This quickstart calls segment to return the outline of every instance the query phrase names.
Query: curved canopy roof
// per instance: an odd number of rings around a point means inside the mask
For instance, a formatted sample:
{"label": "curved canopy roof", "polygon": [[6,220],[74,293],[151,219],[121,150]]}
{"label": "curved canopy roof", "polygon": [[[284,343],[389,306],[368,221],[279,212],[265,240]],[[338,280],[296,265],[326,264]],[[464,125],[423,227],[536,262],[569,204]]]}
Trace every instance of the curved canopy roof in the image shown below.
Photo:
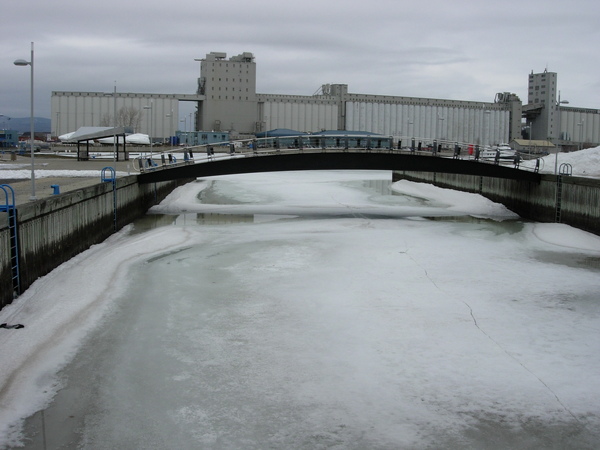
{"label": "curved canopy roof", "polygon": [[256,133],[255,135],[257,138],[282,137],[293,136],[306,135],[307,133],[294,130],[285,128],[274,129],[269,131]]}
{"label": "curved canopy roof", "polygon": [[312,135],[317,136],[349,136],[347,137],[356,136],[367,136],[386,137],[390,137],[372,132],[362,131],[358,131],[336,130],[324,130],[324,131],[312,133]]}

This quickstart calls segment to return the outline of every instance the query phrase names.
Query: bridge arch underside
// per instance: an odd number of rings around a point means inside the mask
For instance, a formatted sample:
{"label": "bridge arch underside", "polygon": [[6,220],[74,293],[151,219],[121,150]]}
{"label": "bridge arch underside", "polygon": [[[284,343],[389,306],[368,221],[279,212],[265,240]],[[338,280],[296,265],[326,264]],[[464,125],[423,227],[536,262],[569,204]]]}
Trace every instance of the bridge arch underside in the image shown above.
{"label": "bridge arch underside", "polygon": [[311,170],[378,170],[411,171],[461,174],[528,181],[539,183],[541,179],[541,174],[505,166],[466,160],[426,156],[408,155],[389,153],[322,152],[324,153],[315,153],[281,154],[224,159],[160,169],[140,174],[137,179],[140,184],[172,180],[180,178],[199,178],[213,176],[249,173]]}

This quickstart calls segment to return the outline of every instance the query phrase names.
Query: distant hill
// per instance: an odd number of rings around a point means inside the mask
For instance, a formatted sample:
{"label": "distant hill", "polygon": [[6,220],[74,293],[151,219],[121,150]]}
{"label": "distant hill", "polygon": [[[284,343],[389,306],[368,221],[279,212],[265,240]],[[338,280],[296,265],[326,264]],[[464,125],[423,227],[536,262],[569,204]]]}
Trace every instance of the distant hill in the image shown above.
{"label": "distant hill", "polygon": [[[30,132],[30,117],[22,118],[13,118],[7,119],[3,117],[0,117],[0,127],[4,128],[18,131],[19,133]],[[46,118],[34,117],[34,129],[35,133],[51,133],[51,120]]]}

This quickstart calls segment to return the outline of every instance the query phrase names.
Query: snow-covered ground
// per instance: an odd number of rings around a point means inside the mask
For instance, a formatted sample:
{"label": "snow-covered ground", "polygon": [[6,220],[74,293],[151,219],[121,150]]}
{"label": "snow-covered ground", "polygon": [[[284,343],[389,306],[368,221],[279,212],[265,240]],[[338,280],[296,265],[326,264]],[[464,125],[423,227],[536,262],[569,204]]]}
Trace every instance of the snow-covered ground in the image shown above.
{"label": "snow-covered ground", "polygon": [[[141,232],[131,226],[69,261],[38,281],[14,303],[0,311],[0,323],[24,324],[26,328],[0,330],[0,445],[20,442],[21,420],[47,405],[65,381],[55,374],[69,364],[106,317],[139,305],[150,321],[117,327],[140,341],[124,341],[108,351],[107,375],[94,370],[102,397],[90,399],[93,416],[80,423],[89,448],[117,448],[121,442],[151,442],[150,448],[186,448],[170,440],[181,434],[198,448],[413,448],[452,443],[456,448],[510,436],[534,443],[579,442],[580,433],[598,437],[600,428],[600,360],[597,341],[600,325],[598,286],[600,237],[560,224],[520,223],[510,211],[479,196],[403,181],[393,184],[394,191],[407,196],[386,196],[360,186],[362,181],[389,181],[390,172],[349,171],[243,175],[190,184],[177,189],[151,212],[182,215],[174,224]],[[218,213],[252,216],[252,223],[199,225],[200,219]],[[142,402],[125,384],[129,377],[144,388]],[[225,201],[200,204],[196,196],[202,192]],[[443,220],[447,217],[478,217],[480,221]],[[152,370],[140,370],[150,358]],[[90,343],[90,354],[99,349]],[[89,394],[80,392],[82,403]]]}
{"label": "snow-covered ground", "polygon": [[[53,170],[36,167],[35,170],[35,178],[52,178],[56,177],[65,178],[99,178],[100,170]],[[31,179],[31,166],[27,164],[9,164],[0,162],[0,185],[3,179],[11,180]],[[128,175],[126,172],[118,172],[116,175],[120,177]]]}

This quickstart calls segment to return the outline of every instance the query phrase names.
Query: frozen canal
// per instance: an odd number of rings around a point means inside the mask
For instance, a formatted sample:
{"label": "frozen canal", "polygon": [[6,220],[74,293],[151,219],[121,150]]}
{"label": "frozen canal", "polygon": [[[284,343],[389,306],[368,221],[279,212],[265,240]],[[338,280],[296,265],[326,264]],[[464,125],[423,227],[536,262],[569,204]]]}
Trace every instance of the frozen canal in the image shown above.
{"label": "frozen canal", "polygon": [[[26,324],[24,330],[3,331],[2,357],[9,364],[1,370],[0,435],[4,444],[27,443],[26,448],[147,449],[264,449],[595,448],[600,440],[600,238],[560,224],[523,223],[503,207],[476,196],[403,181],[392,185],[398,196],[390,192],[391,172],[347,172],[266,173],[216,178],[181,187],[143,220],[57,269],[0,314],[1,322]],[[22,429],[17,419],[35,413]]]}

